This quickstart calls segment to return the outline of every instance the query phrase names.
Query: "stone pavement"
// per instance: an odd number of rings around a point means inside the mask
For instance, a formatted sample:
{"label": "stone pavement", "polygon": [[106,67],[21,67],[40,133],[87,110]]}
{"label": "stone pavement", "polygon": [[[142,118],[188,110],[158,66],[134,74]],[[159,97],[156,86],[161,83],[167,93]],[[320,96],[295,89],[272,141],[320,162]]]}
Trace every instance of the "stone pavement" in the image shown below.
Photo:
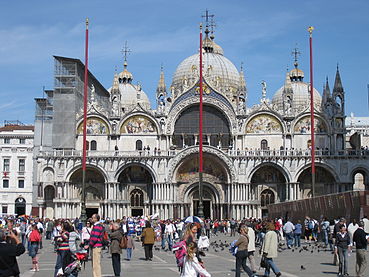
{"label": "stone pavement", "polygon": [[[338,271],[338,267],[332,265],[333,257],[329,251],[325,251],[315,248],[312,251],[313,245],[303,244],[308,246],[309,251],[289,250],[283,250],[275,261],[277,265],[282,272],[282,276],[291,277],[302,277],[335,276]],[[123,249],[122,260],[122,272],[121,276],[138,277],[148,275],[151,277],[168,276],[179,276],[175,263],[174,255],[170,252],[154,250],[154,259],[150,262],[143,259],[144,253],[140,243],[136,241],[136,248],[133,253],[133,257],[131,261],[124,260],[125,256],[125,252]],[[23,254],[18,261],[21,271],[21,277],[53,277],[56,255],[53,251],[53,248],[49,241],[44,240],[44,248],[40,250],[39,258],[40,262],[40,272],[30,272],[31,264],[31,259],[27,254]],[[220,248],[216,249],[211,248],[203,259],[207,269],[213,276],[234,276],[235,258],[230,254],[226,248],[222,251]],[[113,276],[113,273],[110,256],[106,251],[103,251],[102,266],[102,272],[104,277]],[[89,261],[84,269],[80,272],[79,277],[92,277],[91,263]],[[349,270],[350,276],[355,276],[355,252],[349,258]],[[232,242],[235,238],[223,235],[213,237],[210,241]],[[261,262],[258,254],[256,258],[257,265]],[[264,271],[260,270],[257,272],[261,277]],[[369,269],[367,269],[365,276],[369,276]],[[275,276],[272,272],[270,276]],[[305,269],[301,270],[302,265]],[[158,242],[156,246],[160,247]],[[244,272],[243,276],[247,276]]]}

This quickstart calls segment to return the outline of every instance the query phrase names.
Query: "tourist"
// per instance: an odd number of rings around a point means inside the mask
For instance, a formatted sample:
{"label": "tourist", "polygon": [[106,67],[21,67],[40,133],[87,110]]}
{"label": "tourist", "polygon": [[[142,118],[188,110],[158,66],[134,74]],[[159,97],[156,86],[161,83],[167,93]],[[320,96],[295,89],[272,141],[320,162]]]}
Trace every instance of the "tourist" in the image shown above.
{"label": "tourist", "polygon": [[237,223],[234,219],[233,217],[230,222],[230,232],[231,230],[230,235],[231,237],[237,235],[234,233],[236,233],[235,229],[236,230]]}
{"label": "tourist", "polygon": [[196,254],[198,252],[197,245],[195,242],[191,242],[191,243],[187,245],[187,254],[184,259],[184,263],[183,270],[182,269],[181,277],[196,277],[200,275],[206,277],[211,277],[211,274],[206,271],[200,263]]}
{"label": "tourist", "polygon": [[240,236],[236,243],[235,242],[235,247],[239,247],[238,248],[236,255],[236,271],[235,275],[236,277],[240,277],[241,266],[242,267],[244,271],[249,275],[247,276],[255,276],[251,270],[246,264],[246,260],[248,255],[248,246],[249,242],[248,231],[248,227],[244,225],[241,225],[239,229]]}
{"label": "tourist", "polygon": [[289,219],[288,219],[284,226],[283,227],[283,231],[284,231],[286,236],[287,246],[290,250],[293,244],[293,240],[294,232],[295,227]]}
{"label": "tourist", "polygon": [[141,240],[143,243],[145,253],[145,257],[146,261],[152,261],[153,255],[152,249],[155,242],[155,234],[154,229],[151,227],[151,223],[148,221],[146,221],[146,225],[141,236]]}
{"label": "tourist", "polygon": [[296,226],[295,224],[294,235],[294,245],[295,247],[299,247],[301,246],[301,242],[302,228],[301,222],[302,221],[298,220]]}
{"label": "tourist", "polygon": [[281,276],[281,272],[275,264],[273,260],[274,257],[275,259],[278,255],[278,237],[276,232],[275,231],[275,225],[272,223],[268,223],[267,228],[267,232],[264,238],[264,241],[262,247],[262,251],[261,249],[262,254],[265,258],[267,266],[266,266],[264,274],[266,277],[270,275],[270,268],[271,268],[277,277]]}
{"label": "tourist", "polygon": [[329,242],[330,225],[330,222],[328,221],[326,217],[324,217],[321,223],[321,228],[320,228],[322,236],[322,239],[325,245],[325,247],[327,247]]}
{"label": "tourist", "polygon": [[366,237],[366,234],[364,230],[364,222],[360,221],[358,225],[358,229],[354,232],[353,237],[353,242],[355,243],[356,249],[356,271],[357,277],[364,277],[364,273],[366,269],[367,265],[366,254],[367,256],[367,245],[368,241]]}
{"label": "tourist", "polygon": [[365,214],[363,219],[364,225],[364,230],[367,235],[369,235],[369,220]]}
{"label": "tourist", "polygon": [[30,245],[29,254],[29,255],[32,259],[32,267],[31,271],[35,272],[38,271],[39,271],[39,264],[37,255],[39,247],[39,244],[41,240],[41,236],[39,232],[38,228],[36,224],[32,225],[32,230],[29,236]]}
{"label": "tourist", "polygon": [[351,223],[348,225],[347,230],[348,233],[350,238],[350,242],[352,245],[353,240],[353,236],[355,232],[359,227],[358,223],[357,223],[356,219],[353,219]]}
{"label": "tourist", "polygon": [[51,239],[52,231],[53,231],[54,223],[52,220],[48,220],[45,227],[46,227],[46,239],[49,240]]}
{"label": "tourist", "polygon": [[114,276],[120,276],[121,270],[121,259],[120,255],[122,252],[120,245],[121,239],[122,241],[123,234],[118,223],[115,222],[110,224],[111,233],[110,233],[109,237],[111,242],[110,247],[110,252],[112,256],[112,263],[114,274]]}
{"label": "tourist", "polygon": [[256,247],[255,246],[256,238],[254,229],[252,227],[248,226],[248,236],[249,240],[248,247],[248,255],[247,257],[250,263],[250,267],[252,271],[254,274],[256,273],[255,254]]}
{"label": "tourist", "polygon": [[340,225],[339,230],[339,231],[336,235],[335,252],[339,257],[339,271],[338,275],[341,276],[349,276],[348,271],[348,252],[351,251],[351,245],[349,236],[346,229],[345,225]]}
{"label": "tourist", "polygon": [[171,222],[170,220],[167,220],[165,228],[165,233],[168,244],[169,251],[173,250],[172,249],[172,244],[174,232],[176,231],[175,228],[175,227]]}
{"label": "tourist", "polygon": [[65,267],[69,264],[70,260],[69,236],[70,228],[70,224],[65,221],[61,224],[62,228],[58,235],[55,238],[57,246],[57,257],[56,261],[55,268],[54,276],[58,276],[63,275],[63,271]]}
{"label": "tourist", "polygon": [[[90,237],[92,229],[91,227],[91,223],[92,222],[88,221],[86,222],[86,226],[83,227],[81,233],[81,242],[83,246],[84,247],[86,248],[88,254],[90,255],[91,253],[89,245]],[[86,247],[84,246],[88,246]]]}
{"label": "tourist", "polygon": [[[93,277],[101,277],[101,252],[103,244],[102,243],[104,230],[104,226],[101,224],[100,220],[100,216],[97,214],[93,214],[91,219],[92,219],[93,226],[91,232],[90,238],[89,245],[92,249],[92,259]],[[87,248],[86,245],[85,248]]]}
{"label": "tourist", "polygon": [[127,260],[130,261],[132,257],[133,249],[134,251],[135,247],[134,241],[131,235],[129,233],[127,236],[127,249],[126,247]]}
{"label": "tourist", "polygon": [[[16,257],[21,255],[25,252],[25,248],[16,234],[11,231],[7,231],[3,229],[0,229],[0,276],[4,277],[19,276],[20,272],[17,261]],[[15,243],[7,243],[6,238],[7,236],[13,239]]]}

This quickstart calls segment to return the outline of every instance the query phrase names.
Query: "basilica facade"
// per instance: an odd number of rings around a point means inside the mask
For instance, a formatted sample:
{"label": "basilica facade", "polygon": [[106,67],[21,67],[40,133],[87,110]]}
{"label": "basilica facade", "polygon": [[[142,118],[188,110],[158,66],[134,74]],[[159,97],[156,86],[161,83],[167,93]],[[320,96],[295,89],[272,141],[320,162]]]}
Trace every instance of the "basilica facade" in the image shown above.
{"label": "basilica facade", "polygon": [[[197,213],[199,198],[198,184],[199,100],[199,52],[181,61],[174,73],[170,87],[167,88],[162,69],[156,91],[156,109],[152,109],[152,104],[140,84],[136,84],[125,59],[122,72],[114,74],[112,86],[107,89],[89,72],[87,131],[88,147],[86,181],[87,215],[97,212],[104,217],[117,218],[130,216],[159,214],[160,218],[180,218]],[[247,89],[243,69],[238,70],[215,41],[214,37],[206,32],[202,50],[203,56],[204,103],[203,112],[204,167],[203,182],[204,212],[206,217],[219,218],[266,217],[268,204],[301,199],[311,196],[311,164],[310,91],[303,72],[296,61],[292,70],[287,73],[271,100],[266,97],[266,82],[262,83],[260,104],[247,106]],[[46,92],[48,97],[36,99],[34,186],[33,208],[43,217],[76,217],[80,215],[82,178],[81,162],[83,138],[83,63],[77,59],[55,56],[54,89]],[[321,195],[368,187],[368,178],[369,169],[367,152],[350,144],[346,138],[345,115],[345,94],[338,67],[332,92],[327,81],[322,93],[313,88],[314,97],[316,156],[316,195]]]}

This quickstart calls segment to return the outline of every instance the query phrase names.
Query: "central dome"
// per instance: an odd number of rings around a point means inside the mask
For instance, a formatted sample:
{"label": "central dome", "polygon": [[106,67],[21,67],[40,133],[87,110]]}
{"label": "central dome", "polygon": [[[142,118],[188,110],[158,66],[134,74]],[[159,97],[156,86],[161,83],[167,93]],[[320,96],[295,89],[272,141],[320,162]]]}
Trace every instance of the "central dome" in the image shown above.
{"label": "central dome", "polygon": [[[229,96],[238,91],[240,77],[239,72],[232,62],[223,55],[223,49],[209,38],[205,38],[203,46],[203,77],[206,82],[219,92],[225,95]],[[172,97],[175,98],[185,92],[195,84],[199,79],[199,54],[194,54],[181,62],[177,68],[174,74],[171,87],[172,93]]]}

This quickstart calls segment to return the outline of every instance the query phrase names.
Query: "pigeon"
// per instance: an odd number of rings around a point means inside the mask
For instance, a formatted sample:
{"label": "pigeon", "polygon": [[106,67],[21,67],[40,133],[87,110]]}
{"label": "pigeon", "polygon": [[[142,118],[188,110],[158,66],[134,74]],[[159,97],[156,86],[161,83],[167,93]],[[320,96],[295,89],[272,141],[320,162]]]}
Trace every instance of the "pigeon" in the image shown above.
{"label": "pigeon", "polygon": [[301,266],[301,270],[306,270],[306,269],[302,264]]}

